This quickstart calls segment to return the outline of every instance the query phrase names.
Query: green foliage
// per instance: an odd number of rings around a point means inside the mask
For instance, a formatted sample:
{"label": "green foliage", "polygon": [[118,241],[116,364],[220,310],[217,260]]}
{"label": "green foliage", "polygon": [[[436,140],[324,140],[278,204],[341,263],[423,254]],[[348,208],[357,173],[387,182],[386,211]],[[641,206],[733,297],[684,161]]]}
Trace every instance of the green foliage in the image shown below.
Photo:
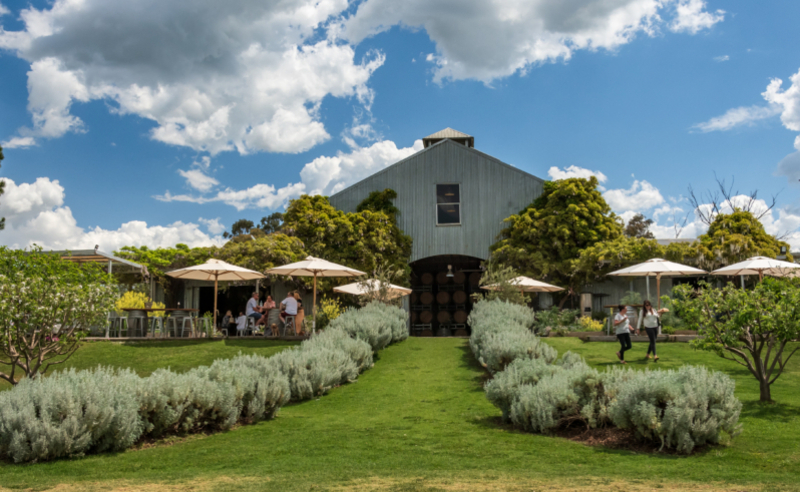
{"label": "green foliage", "polygon": [[787,261],[793,261],[787,243],[780,241],[766,232],[761,222],[750,212],[737,209],[731,214],[718,214],[710,225],[706,233],[699,237],[698,256],[700,267],[712,270],[747,259],[754,256],[763,256],[774,258],[781,254],[781,247],[786,247]]}
{"label": "green foliage", "polygon": [[[609,272],[654,258],[663,258],[667,256],[666,248],[653,239],[620,235],[611,239],[595,243],[581,251],[575,265],[575,275],[586,283],[593,283],[607,281]],[[681,262],[682,258],[673,260]]]}
{"label": "green foliage", "polygon": [[292,201],[284,214],[283,231],[287,234],[296,237],[302,241],[307,252],[313,256],[366,271],[373,271],[380,266],[405,272],[403,278],[406,282],[409,273],[408,260],[411,253],[411,238],[399,231],[393,219],[381,211],[374,212],[369,210],[353,213],[345,213],[332,207],[327,197],[304,195]]}
{"label": "green foliage", "polygon": [[223,235],[224,238],[232,238],[250,233],[254,227],[254,222],[246,219],[240,219],[232,224],[230,232],[224,232]]}
{"label": "green foliage", "polygon": [[642,295],[638,292],[634,291],[627,291],[620,301],[620,304],[627,306],[642,305],[643,301]]}
{"label": "green foliage", "polygon": [[373,191],[358,205],[356,211],[361,212],[366,210],[374,212],[382,212],[391,218],[396,221],[396,217],[400,214],[400,210],[394,205],[393,200],[397,198],[397,192],[388,188],[382,191]]}
{"label": "green foliage", "polygon": [[506,219],[507,225],[497,243],[492,246],[492,263],[508,265],[525,275],[570,288],[570,293],[578,291],[587,281],[587,276],[594,276],[591,271],[577,269],[581,252],[585,249],[601,242],[619,238],[622,234],[622,225],[597,189],[598,181],[594,176],[588,179],[575,178],[545,183],[543,194],[524,210]]}
{"label": "green foliage", "polygon": [[683,330],[688,329],[677,311],[678,307],[669,296],[662,296],[661,301],[661,306],[669,311],[661,314],[662,333],[672,334],[677,330]]}
{"label": "green foliage", "polygon": [[654,239],[655,237],[649,228],[653,223],[654,220],[646,218],[642,213],[637,213],[631,218],[625,226],[623,233],[628,237],[635,238],[641,238]]}
{"label": "green foliage", "polygon": [[378,302],[373,302],[360,309],[348,309],[331,322],[328,329],[335,329],[342,330],[354,338],[367,342],[376,353],[394,341],[404,340],[408,335],[406,320],[407,314],[402,309]]}
{"label": "green foliage", "polygon": [[578,323],[580,331],[591,332],[601,332],[604,328],[604,323],[601,321],[588,316],[578,318]]}
{"label": "green foliage", "polygon": [[555,305],[548,310],[541,310],[536,315],[536,319],[534,324],[536,333],[543,334],[549,329],[555,330],[576,331],[580,328],[578,324],[578,317],[580,314],[580,310],[560,309]]}
{"label": "green foliage", "polygon": [[232,264],[257,271],[264,272],[273,267],[300,261],[307,256],[302,241],[295,237],[291,237],[281,233],[274,233],[269,235],[245,236],[247,240],[227,242],[222,248],[214,248],[210,250],[213,256]]}
{"label": "green foliage", "polygon": [[0,246],[0,363],[9,368],[6,372],[0,372],[0,378],[14,385],[20,377],[34,377],[65,361],[78,349],[81,340],[92,326],[104,323],[107,313],[112,310],[117,292],[111,277],[95,264],[82,265],[64,260],[56,255],[42,252],[41,247],[28,250],[13,250]]}
{"label": "green foliage", "polygon": [[268,216],[261,219],[258,227],[267,234],[277,233],[281,231],[283,220],[283,214],[279,212],[274,212]]}
{"label": "green foliage", "polygon": [[800,337],[800,280],[766,278],[751,290],[741,289],[729,284],[722,288],[713,288],[703,282],[697,291],[685,284],[674,287],[675,297],[673,304],[680,312],[687,326],[698,331],[699,338],[692,342],[696,348],[711,351],[724,358],[734,361],[747,368],[760,384],[761,401],[771,401],[771,385],[782,373],[788,361],[798,348],[785,352],[787,343]]}
{"label": "green foliage", "polygon": [[317,315],[316,326],[317,330],[323,330],[330,322],[338,317],[342,312],[342,306],[340,300],[333,298],[323,297],[320,303],[319,308],[317,311]]}
{"label": "green foliage", "polygon": [[180,243],[172,248],[160,248],[152,249],[145,246],[138,247],[126,246],[114,253],[118,256],[145,266],[152,277],[164,288],[167,305],[175,305],[178,301],[178,292],[182,281],[167,277],[166,272],[173,270],[203,263],[212,257],[213,248],[190,248],[184,244]]}
{"label": "green foliage", "polygon": [[499,300],[521,305],[527,305],[526,299],[521,290],[512,283],[512,280],[519,276],[516,270],[509,266],[503,266],[496,264],[490,264],[481,277],[480,282],[481,287],[492,286],[492,289],[485,289],[479,294],[473,294],[473,297],[490,301]]}
{"label": "green foliage", "polygon": [[371,277],[362,277],[358,282],[360,291],[363,293],[357,297],[360,305],[365,305],[375,302],[391,305],[398,306],[402,303],[402,298],[395,295],[391,288],[391,284],[401,284],[406,283],[406,270],[379,265],[373,271]]}

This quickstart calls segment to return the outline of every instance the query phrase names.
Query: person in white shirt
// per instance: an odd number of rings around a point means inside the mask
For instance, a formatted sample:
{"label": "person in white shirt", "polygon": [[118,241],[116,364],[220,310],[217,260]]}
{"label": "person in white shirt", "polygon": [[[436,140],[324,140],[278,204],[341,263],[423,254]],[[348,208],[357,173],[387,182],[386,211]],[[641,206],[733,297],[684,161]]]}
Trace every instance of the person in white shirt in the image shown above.
{"label": "person in white shirt", "polygon": [[242,312],[240,312],[240,316],[236,318],[236,320],[237,334],[241,336],[243,331],[247,331],[247,321],[248,317]]}
{"label": "person in white shirt", "polygon": [[620,342],[621,348],[616,354],[619,359],[621,364],[626,364],[624,357],[625,351],[630,350],[632,347],[630,336],[631,329],[626,306],[620,305],[618,307],[619,311],[615,316],[613,322],[615,329],[615,334]]}
{"label": "person in white shirt", "polygon": [[254,292],[252,296],[248,301],[246,306],[245,315],[252,318],[257,322],[261,319],[262,315],[258,306],[259,294],[258,292]]}
{"label": "person in white shirt", "polygon": [[643,308],[639,316],[639,322],[638,326],[640,330],[643,323],[650,342],[646,358],[651,359],[651,351],[655,362],[657,362],[659,358],[656,354],[656,340],[658,333],[660,322],[660,315],[669,310],[665,308],[656,311],[649,300],[645,300],[643,304]]}
{"label": "person in white shirt", "polygon": [[281,303],[281,311],[280,318],[282,322],[286,322],[285,321],[286,316],[296,316],[298,311],[298,306],[297,301],[294,296],[294,292],[289,292],[286,297]]}

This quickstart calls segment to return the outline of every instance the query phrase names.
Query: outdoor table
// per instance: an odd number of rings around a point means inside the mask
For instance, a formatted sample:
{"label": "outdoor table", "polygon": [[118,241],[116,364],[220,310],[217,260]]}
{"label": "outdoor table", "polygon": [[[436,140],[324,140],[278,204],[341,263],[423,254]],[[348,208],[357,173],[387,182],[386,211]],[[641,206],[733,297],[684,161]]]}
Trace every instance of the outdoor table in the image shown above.
{"label": "outdoor table", "polygon": [[[135,317],[144,317],[147,323],[149,323],[149,313],[154,312],[161,312],[161,311],[169,313],[172,317],[179,318],[191,317],[193,313],[199,312],[199,309],[173,308],[123,308],[122,311],[127,311],[129,319]],[[192,320],[192,336],[195,337],[195,326]],[[164,337],[164,332],[167,330],[162,331],[162,337]]]}

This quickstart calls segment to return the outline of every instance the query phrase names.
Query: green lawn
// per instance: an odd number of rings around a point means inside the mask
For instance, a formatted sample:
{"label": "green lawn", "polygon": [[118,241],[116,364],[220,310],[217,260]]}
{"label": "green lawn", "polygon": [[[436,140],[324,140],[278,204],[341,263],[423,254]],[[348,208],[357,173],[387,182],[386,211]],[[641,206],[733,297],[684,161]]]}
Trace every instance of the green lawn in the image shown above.
{"label": "green lawn", "polygon": [[[358,382],[335,390],[320,399],[282,408],[277,419],[209,436],[196,437],[137,450],[34,465],[0,465],[0,484],[5,487],[44,489],[67,483],[58,490],[104,489],[153,490],[348,490],[358,488],[388,490],[650,490],[658,488],[677,490],[800,490],[800,359],[794,361],[774,387],[773,396],[780,404],[759,405],[757,385],[742,369],[707,353],[695,352],[686,344],[660,344],[660,368],[676,367],[683,363],[702,364],[727,372],[737,379],[737,394],[745,405],[741,420],[745,431],[730,446],[712,449],[690,457],[643,454],[589,447],[562,439],[510,431],[497,426],[498,411],[486,401],[481,386],[485,373],[475,364],[466,339],[411,339],[383,351],[374,368],[362,375]],[[172,347],[146,346],[81,349],[73,364],[84,367],[96,364],[135,365],[145,373],[160,365],[181,368],[239,352],[276,350],[274,342],[257,342],[240,347],[214,343]],[[612,363],[617,346],[609,343],[584,344],[575,338],[548,339],[560,352],[573,349],[598,368]],[[634,344],[628,360],[643,356],[646,344]],[[647,366],[642,361],[629,364],[637,370]]]}

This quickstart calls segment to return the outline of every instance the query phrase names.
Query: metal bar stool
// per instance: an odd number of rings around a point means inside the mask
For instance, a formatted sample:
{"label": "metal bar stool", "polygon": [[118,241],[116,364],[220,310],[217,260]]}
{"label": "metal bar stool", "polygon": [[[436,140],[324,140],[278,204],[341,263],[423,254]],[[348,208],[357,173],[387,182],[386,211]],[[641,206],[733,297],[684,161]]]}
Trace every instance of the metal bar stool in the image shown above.
{"label": "metal bar stool", "polygon": [[283,324],[282,336],[287,336],[287,333],[291,333],[292,335],[296,335],[296,331],[295,324],[296,315],[287,315],[284,325]]}
{"label": "metal bar stool", "polygon": [[199,316],[194,318],[194,322],[197,329],[198,330],[196,334],[198,336],[203,333],[208,337],[211,337],[210,326],[211,328],[211,321],[207,317]]}
{"label": "metal bar stool", "polygon": [[129,330],[129,336],[133,336],[146,337],[148,330],[148,318],[143,316],[133,316],[127,321],[130,323]]}
{"label": "metal bar stool", "polygon": [[[190,336],[194,336],[194,324],[193,320],[190,315],[182,318],[181,327],[181,337],[184,337],[184,333],[188,332]],[[188,327],[187,325],[188,322]]]}
{"label": "metal bar stool", "polygon": [[164,317],[160,316],[156,316],[154,317],[150,317],[150,329],[153,337],[156,338],[156,332],[158,329],[159,336],[164,337],[165,335],[165,328]]}
{"label": "metal bar stool", "polygon": [[166,333],[177,338],[178,334],[179,319],[171,314],[166,320]]}

